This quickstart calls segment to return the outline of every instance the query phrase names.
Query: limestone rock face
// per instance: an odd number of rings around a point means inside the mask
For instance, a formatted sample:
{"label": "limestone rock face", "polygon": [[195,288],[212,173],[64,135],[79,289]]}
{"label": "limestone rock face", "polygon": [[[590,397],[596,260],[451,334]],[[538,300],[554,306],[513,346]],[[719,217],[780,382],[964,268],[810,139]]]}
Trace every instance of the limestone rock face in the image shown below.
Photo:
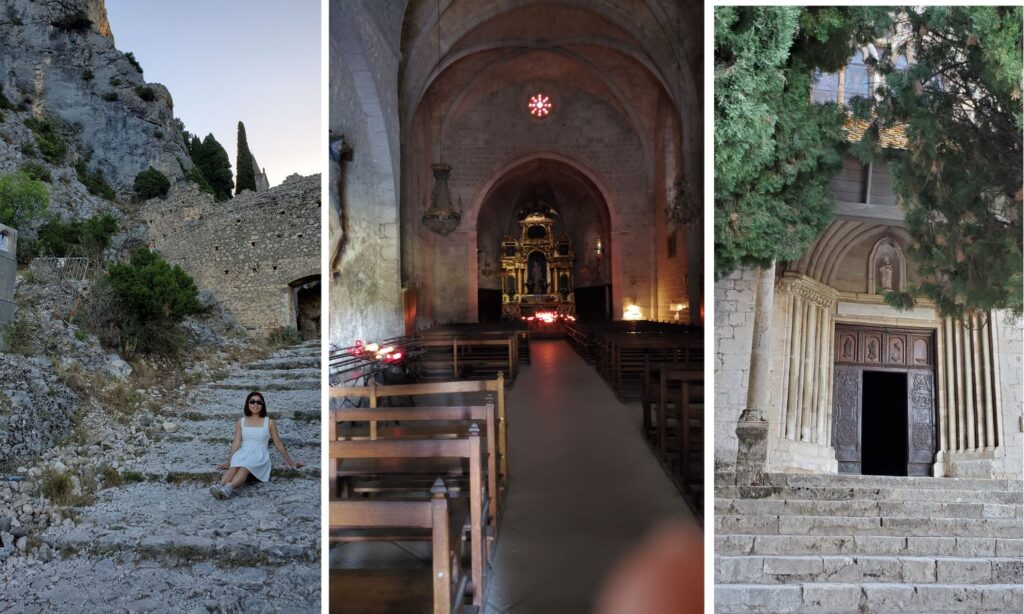
{"label": "limestone rock face", "polygon": [[[6,13],[0,19],[0,86],[7,98],[24,110],[10,113],[4,124],[24,122],[29,116],[57,118],[63,122],[62,131],[69,144],[68,163],[87,158],[90,168],[101,168],[110,183],[121,193],[129,193],[136,174],[150,167],[156,168],[174,181],[183,175],[181,164],[192,167],[173,117],[171,96],[164,86],[146,83],[142,75],[114,45],[103,0],[8,0]],[[91,27],[80,29],[62,28],[54,23],[74,12],[77,6],[92,22]],[[8,157],[2,148],[17,149],[26,136],[15,134],[0,147],[0,160]],[[140,93],[145,86],[153,89],[154,100],[144,101]],[[10,133],[18,131],[3,125]]]}

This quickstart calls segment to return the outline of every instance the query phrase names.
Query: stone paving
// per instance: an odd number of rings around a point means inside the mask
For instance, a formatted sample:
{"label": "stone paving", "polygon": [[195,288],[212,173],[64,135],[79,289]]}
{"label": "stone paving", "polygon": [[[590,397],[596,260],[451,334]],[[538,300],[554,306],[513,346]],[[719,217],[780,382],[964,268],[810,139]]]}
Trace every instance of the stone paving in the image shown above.
{"label": "stone paving", "polygon": [[[42,541],[61,555],[48,563],[10,558],[4,571],[5,585],[0,594],[0,611],[39,612],[64,611],[199,612],[320,612],[319,528],[320,524],[320,425],[319,344],[308,343],[286,349],[229,374],[226,379],[197,386],[188,395],[183,406],[161,414],[164,427],[139,456],[122,460],[124,484],[100,491],[90,505],[71,509],[75,521],[53,525],[41,535]],[[234,426],[248,390],[261,389],[290,456],[307,464],[300,470],[286,468],[279,454],[272,447],[273,477],[269,483],[246,486],[232,499],[217,501],[206,488],[220,473],[215,466],[227,459]]]}

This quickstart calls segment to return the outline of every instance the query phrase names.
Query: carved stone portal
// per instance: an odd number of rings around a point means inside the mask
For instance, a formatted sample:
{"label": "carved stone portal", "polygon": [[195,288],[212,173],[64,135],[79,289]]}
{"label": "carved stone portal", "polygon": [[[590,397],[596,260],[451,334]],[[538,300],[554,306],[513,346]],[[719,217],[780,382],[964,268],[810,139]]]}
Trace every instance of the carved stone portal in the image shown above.
{"label": "carved stone portal", "polygon": [[906,408],[906,421],[894,418],[892,423],[906,429],[906,475],[914,476],[929,475],[936,448],[936,425],[934,331],[918,329],[893,329],[837,324],[836,329],[836,349],[833,386],[832,442],[841,473],[862,473],[864,454],[873,452],[864,448],[865,372],[906,373],[906,398],[902,398],[903,386],[899,387],[900,400],[893,399],[894,405]]}

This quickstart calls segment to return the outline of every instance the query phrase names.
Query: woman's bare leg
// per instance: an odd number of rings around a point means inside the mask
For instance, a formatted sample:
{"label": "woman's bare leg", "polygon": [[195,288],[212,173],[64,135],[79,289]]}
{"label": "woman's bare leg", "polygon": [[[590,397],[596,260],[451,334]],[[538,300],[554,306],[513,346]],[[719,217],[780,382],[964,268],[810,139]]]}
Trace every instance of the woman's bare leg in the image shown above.
{"label": "woman's bare leg", "polygon": [[223,476],[220,481],[221,484],[227,484],[231,482],[237,472],[239,468],[234,467],[228,469]]}
{"label": "woman's bare leg", "polygon": [[234,476],[233,476],[230,481],[231,486],[235,489],[237,489],[244,486],[249,475],[249,471],[243,467],[236,467]]}

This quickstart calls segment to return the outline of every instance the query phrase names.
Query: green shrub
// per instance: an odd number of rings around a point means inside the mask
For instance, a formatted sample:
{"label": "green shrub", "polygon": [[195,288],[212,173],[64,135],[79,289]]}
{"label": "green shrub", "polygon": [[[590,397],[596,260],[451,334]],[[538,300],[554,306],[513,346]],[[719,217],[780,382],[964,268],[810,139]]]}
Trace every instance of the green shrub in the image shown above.
{"label": "green shrub", "polygon": [[30,223],[40,218],[47,208],[49,203],[48,191],[44,183],[32,178],[23,171],[15,174],[0,176],[0,223],[17,228],[23,228]]}
{"label": "green shrub", "polygon": [[90,172],[85,160],[79,160],[75,166],[76,172],[81,183],[88,189],[89,193],[110,200],[115,200],[116,193],[106,180],[105,175],[102,170],[98,167]]}
{"label": "green shrub", "polygon": [[16,110],[15,106],[0,90],[0,109],[9,110]]}
{"label": "green shrub", "polygon": [[146,86],[137,86],[135,90],[137,94],[143,101],[150,102],[154,101],[156,98],[155,92],[152,87]]}
{"label": "green shrub", "polygon": [[303,340],[295,327],[279,327],[273,329],[268,333],[267,344],[270,348],[275,348],[298,344]]}
{"label": "green shrub", "polygon": [[22,164],[20,171],[32,179],[48,183],[52,183],[52,177],[50,171],[43,165],[37,162],[29,161]]}
{"label": "green shrub", "polygon": [[73,486],[70,474],[67,472],[59,472],[51,468],[46,468],[40,476],[40,489],[42,495],[55,505],[60,506],[67,506],[74,500],[73,490]]}
{"label": "green shrub", "polygon": [[124,480],[123,476],[114,468],[110,465],[103,465],[99,472],[101,480],[105,488],[120,486]]}
{"label": "green shrub", "polygon": [[118,96],[116,92],[111,91],[105,93],[100,97],[107,102],[112,102],[118,100]]}
{"label": "green shrub", "polygon": [[125,53],[125,59],[141,74],[144,72],[140,64],[137,60],[133,53],[129,51]]}
{"label": "green shrub", "polygon": [[63,163],[67,150],[67,145],[60,131],[60,126],[58,121],[48,117],[44,117],[39,119],[33,118],[26,120],[25,125],[32,130],[41,157],[52,164],[57,165]]}
{"label": "green shrub", "polygon": [[117,87],[121,85],[121,81],[119,77],[113,76],[109,78],[109,85],[113,87]]}
{"label": "green shrub", "polygon": [[143,482],[146,480],[145,476],[140,473],[136,471],[130,470],[126,470],[120,475],[124,482],[129,483],[134,483]]}
{"label": "green shrub", "polygon": [[110,244],[112,236],[118,231],[118,224],[114,217],[108,213],[93,216],[84,221],[74,220],[68,222],[52,221],[41,227],[37,234],[36,247],[37,252],[57,257],[84,256],[99,260],[102,253]]}
{"label": "green shrub", "polygon": [[94,78],[94,74],[92,70],[87,68],[83,71],[82,75],[82,79],[85,81],[92,81]]}
{"label": "green shrub", "polygon": [[61,30],[69,32],[82,32],[89,29],[93,23],[84,10],[79,9],[71,12],[51,22],[51,25]]}
{"label": "green shrub", "polygon": [[170,187],[170,183],[167,177],[163,173],[151,167],[141,172],[135,177],[134,184],[134,191],[141,199],[146,200],[157,197],[166,197]]}
{"label": "green shrub", "polygon": [[180,338],[180,332],[177,325],[185,316],[198,312],[200,308],[195,282],[179,267],[170,265],[155,252],[143,248],[134,252],[128,263],[112,265],[109,269],[108,278],[112,305],[120,332],[120,344],[126,353],[132,354],[135,349],[153,352],[173,351]]}
{"label": "green shrub", "polygon": [[9,322],[4,329],[4,339],[6,347],[6,351],[10,353],[28,356],[35,354],[35,348],[34,341],[37,336],[38,330],[38,325],[33,324],[22,318],[18,318]]}
{"label": "green shrub", "polygon": [[154,137],[158,140],[163,140],[164,136],[164,133],[160,130],[155,130],[154,133]]}

